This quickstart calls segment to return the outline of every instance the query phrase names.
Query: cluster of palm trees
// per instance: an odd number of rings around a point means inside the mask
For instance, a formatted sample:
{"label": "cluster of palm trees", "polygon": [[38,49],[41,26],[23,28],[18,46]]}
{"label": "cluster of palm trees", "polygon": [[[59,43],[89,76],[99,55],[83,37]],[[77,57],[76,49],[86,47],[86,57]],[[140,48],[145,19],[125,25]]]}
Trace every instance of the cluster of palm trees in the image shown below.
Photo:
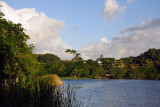
{"label": "cluster of palm trees", "polygon": [[65,53],[72,54],[76,56],[72,59],[74,60],[78,60],[80,57],[80,53],[77,53],[76,50],[70,49],[66,49]]}
{"label": "cluster of palm trees", "polygon": [[76,50],[70,49],[66,49],[65,53],[69,53],[75,55],[77,53]]}

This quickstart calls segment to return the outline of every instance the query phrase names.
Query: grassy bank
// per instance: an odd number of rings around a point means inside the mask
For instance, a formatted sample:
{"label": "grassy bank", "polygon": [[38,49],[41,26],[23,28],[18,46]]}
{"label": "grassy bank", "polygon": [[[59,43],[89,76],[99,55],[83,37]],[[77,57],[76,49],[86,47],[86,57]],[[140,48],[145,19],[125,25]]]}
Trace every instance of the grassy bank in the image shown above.
{"label": "grassy bank", "polygon": [[93,78],[83,77],[60,77],[60,79],[91,79]]}

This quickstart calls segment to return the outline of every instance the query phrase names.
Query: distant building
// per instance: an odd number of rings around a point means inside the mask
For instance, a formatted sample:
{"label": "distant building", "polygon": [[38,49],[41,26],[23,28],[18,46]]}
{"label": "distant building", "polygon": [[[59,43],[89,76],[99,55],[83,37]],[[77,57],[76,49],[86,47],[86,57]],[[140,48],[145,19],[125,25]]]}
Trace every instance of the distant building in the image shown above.
{"label": "distant building", "polygon": [[102,62],[99,60],[102,58],[97,58],[97,60],[96,60],[99,66],[102,66]]}

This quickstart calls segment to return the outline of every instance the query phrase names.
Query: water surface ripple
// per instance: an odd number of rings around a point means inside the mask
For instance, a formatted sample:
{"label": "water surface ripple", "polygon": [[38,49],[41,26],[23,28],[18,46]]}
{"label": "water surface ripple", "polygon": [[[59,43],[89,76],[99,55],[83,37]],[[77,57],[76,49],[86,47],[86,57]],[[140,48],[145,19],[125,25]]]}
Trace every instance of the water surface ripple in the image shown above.
{"label": "water surface ripple", "polygon": [[84,103],[90,107],[160,107],[160,81],[152,80],[102,80],[98,79],[90,80],[84,79],[80,79],[78,80],[63,80],[63,81],[65,85],[69,82],[71,85],[75,85],[76,91],[78,98],[82,100]]}

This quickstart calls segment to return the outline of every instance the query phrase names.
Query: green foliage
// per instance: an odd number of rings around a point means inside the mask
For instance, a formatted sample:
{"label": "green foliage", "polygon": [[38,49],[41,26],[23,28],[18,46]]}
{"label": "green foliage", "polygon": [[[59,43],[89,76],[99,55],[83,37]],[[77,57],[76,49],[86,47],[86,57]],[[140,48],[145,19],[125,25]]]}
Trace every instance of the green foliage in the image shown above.
{"label": "green foliage", "polygon": [[60,61],[60,58],[57,56],[53,54],[48,53],[46,54],[35,54],[33,55],[37,58],[38,62],[43,63],[48,63]]}
{"label": "green foliage", "polygon": [[122,79],[124,76],[125,78],[126,70],[122,68],[115,67],[115,69],[114,67],[110,73],[114,78]]}
{"label": "green foliage", "polygon": [[[89,78],[95,76],[93,77],[98,77],[104,74],[104,71],[102,67],[100,69],[99,66],[98,67],[97,62],[93,61],[94,64],[93,65],[91,64],[86,63],[86,62],[82,60],[80,61],[74,61],[68,62],[64,61],[51,63],[43,65],[45,66],[45,70],[50,74],[56,74],[60,76],[61,77],[85,77]],[[96,66],[93,66],[94,65]]]}
{"label": "green foliage", "polygon": [[110,70],[114,67],[115,63],[116,60],[113,58],[101,58],[100,61],[102,62],[102,66],[106,72],[107,71],[110,72]]}
{"label": "green foliage", "polygon": [[139,79],[160,79],[159,74],[160,76],[160,49],[156,49],[152,48],[136,57],[132,57],[120,59],[123,60],[125,63],[125,67],[124,67],[127,71],[126,76],[130,78]]}
{"label": "green foliage", "polygon": [[91,67],[93,66],[97,67],[98,65],[97,61],[93,61],[92,59],[88,59],[86,62],[87,65]]}
{"label": "green foliage", "polygon": [[[56,74],[62,77],[81,77],[94,78],[98,78],[105,74],[107,74],[113,77],[113,78],[117,78],[122,79],[122,78],[141,79],[160,79],[160,50],[158,49],[150,49],[146,52],[145,52],[139,56],[135,57],[122,58],[118,60],[117,60],[113,58],[104,58],[102,57],[97,59],[97,61],[93,61],[94,60],[90,59],[86,61],[82,60],[78,60],[74,61],[74,60],[67,62],[66,61],[56,62],[44,65],[47,72],[52,74]],[[101,62],[101,65],[97,63],[99,62],[96,62],[99,61]]]}
{"label": "green foliage", "polygon": [[22,26],[21,24],[14,24],[13,22],[9,21],[6,20],[1,17],[0,18],[0,78],[2,79],[6,78],[13,79],[20,77],[26,77],[26,79],[28,79],[34,76],[36,71],[37,73],[39,66],[38,68],[38,63],[36,59],[32,56],[33,45],[27,45],[27,43],[26,43],[29,38],[29,36],[25,34],[25,30]]}
{"label": "green foliage", "polygon": [[92,70],[92,77],[94,78],[98,78],[105,73],[103,68],[101,67],[94,67]]}
{"label": "green foliage", "polygon": [[39,64],[39,69],[36,73],[35,71],[35,76],[41,76],[49,74],[45,69],[44,65],[43,64]]}
{"label": "green foliage", "polygon": [[73,55],[77,53],[76,50],[70,49],[66,49],[66,51],[64,52],[68,53],[73,54]]}

